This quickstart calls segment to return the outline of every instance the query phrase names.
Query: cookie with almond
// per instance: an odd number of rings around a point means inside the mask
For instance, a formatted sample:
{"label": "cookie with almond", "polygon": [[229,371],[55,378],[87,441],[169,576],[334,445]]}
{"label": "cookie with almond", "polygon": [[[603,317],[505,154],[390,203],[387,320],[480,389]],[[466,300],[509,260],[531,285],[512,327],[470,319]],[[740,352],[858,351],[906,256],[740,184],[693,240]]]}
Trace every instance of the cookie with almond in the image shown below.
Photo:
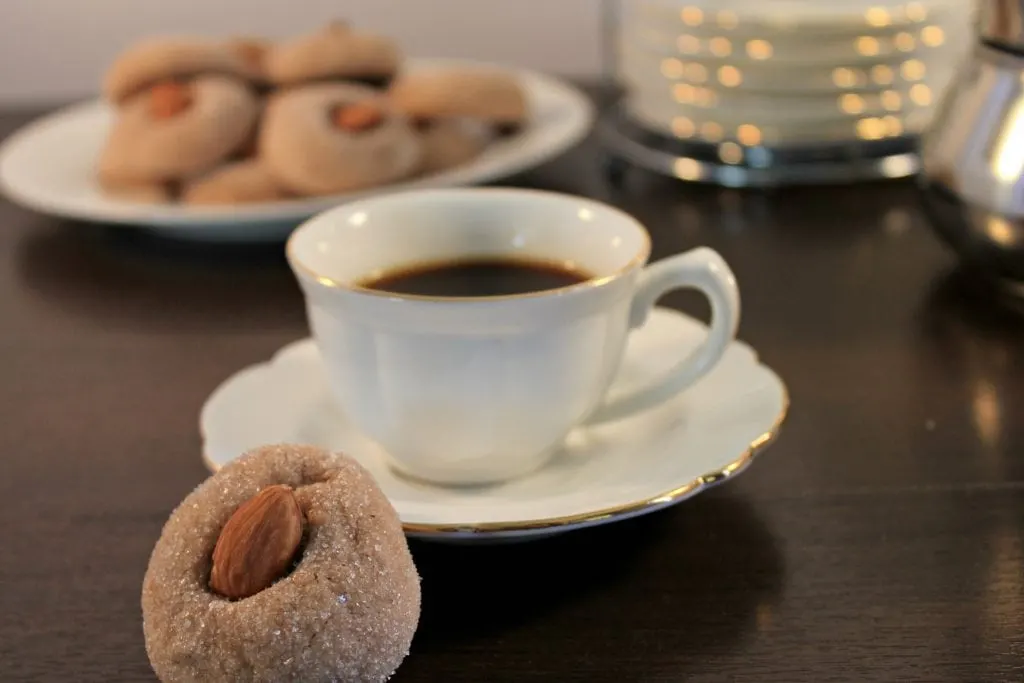
{"label": "cookie with almond", "polygon": [[110,181],[140,184],[184,180],[206,172],[225,161],[251,138],[259,113],[259,105],[255,95],[249,87],[237,79],[221,76],[204,76],[186,81],[163,81],[129,98],[122,106],[101,152],[99,163],[100,176]]}
{"label": "cookie with almond", "polygon": [[420,582],[397,514],[368,472],[350,458],[315,447],[296,445],[271,445],[248,452],[200,484],[171,514],[151,555],[142,588],[143,628],[147,652],[157,676],[165,683],[192,681],[302,681],[309,683],[343,681],[375,683],[387,680],[406,656],[420,617]]}
{"label": "cookie with almond", "polygon": [[278,93],[271,97],[265,109],[259,142],[260,155],[268,170],[282,186],[299,195],[322,195],[359,190],[397,181],[409,176],[418,168],[422,153],[420,141],[408,120],[393,109],[388,101],[376,91],[365,86],[342,83],[326,83],[299,87]]}

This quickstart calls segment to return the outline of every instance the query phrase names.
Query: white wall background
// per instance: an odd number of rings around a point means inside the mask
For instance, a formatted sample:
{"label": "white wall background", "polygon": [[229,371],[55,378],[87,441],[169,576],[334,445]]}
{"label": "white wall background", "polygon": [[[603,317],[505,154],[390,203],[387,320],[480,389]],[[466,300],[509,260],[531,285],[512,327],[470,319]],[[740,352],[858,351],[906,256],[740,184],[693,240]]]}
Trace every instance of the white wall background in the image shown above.
{"label": "white wall background", "polygon": [[235,33],[261,34],[277,37],[303,32],[337,17],[396,38],[411,55],[469,58],[511,63],[571,76],[597,75],[600,67],[600,0],[0,0],[0,104],[45,103],[93,94],[103,70],[121,48],[135,39],[157,32],[227,35]]}

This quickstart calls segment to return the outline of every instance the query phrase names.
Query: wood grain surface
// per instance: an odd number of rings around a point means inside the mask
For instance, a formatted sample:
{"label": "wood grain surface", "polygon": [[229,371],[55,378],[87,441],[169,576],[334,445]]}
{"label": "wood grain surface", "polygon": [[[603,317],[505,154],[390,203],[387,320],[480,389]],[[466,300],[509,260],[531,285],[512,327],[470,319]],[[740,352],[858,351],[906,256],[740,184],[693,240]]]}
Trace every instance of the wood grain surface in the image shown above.
{"label": "wood grain surface", "polygon": [[[659,257],[704,244],[719,250],[735,269],[744,295],[741,334],[789,384],[793,406],[780,438],[741,478],[651,517],[525,545],[493,547],[412,546],[423,578],[424,612],[412,653],[394,680],[398,683],[421,681],[729,681],[759,683],[902,681],[1024,681],[1024,315],[974,288],[924,225],[907,182],[763,193],[688,187],[636,172],[622,189],[610,189],[601,177],[599,148],[592,139],[562,159],[508,183],[587,195],[615,203],[649,225]],[[308,333],[301,298],[279,248],[220,248],[171,242],[141,232],[44,218],[0,200],[0,681],[153,681],[142,642],[139,594],[148,555],[171,508],[207,475],[199,458],[197,412],[206,396],[224,377]],[[665,302],[703,317],[707,307],[695,296],[675,296]],[[30,119],[31,113],[0,115],[0,139]]]}

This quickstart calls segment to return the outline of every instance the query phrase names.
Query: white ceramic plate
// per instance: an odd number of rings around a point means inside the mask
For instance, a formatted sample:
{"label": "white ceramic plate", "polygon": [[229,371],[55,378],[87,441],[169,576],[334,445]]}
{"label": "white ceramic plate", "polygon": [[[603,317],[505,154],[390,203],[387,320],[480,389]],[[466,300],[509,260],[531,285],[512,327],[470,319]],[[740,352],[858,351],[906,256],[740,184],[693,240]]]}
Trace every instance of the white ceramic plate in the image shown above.
{"label": "white ceramic plate", "polygon": [[[252,205],[204,208],[133,203],[103,195],[95,180],[94,167],[114,114],[103,101],[91,101],[72,106],[33,122],[10,137],[0,148],[0,187],[13,200],[42,213],[88,221],[141,226],[177,237],[215,241],[256,241],[283,240],[300,220],[366,193],[417,188],[458,186],[489,182],[530,169],[558,155],[579,142],[588,133],[594,118],[594,107],[584,93],[566,83],[534,71],[513,69],[526,89],[531,108],[531,121],[519,134],[495,141],[478,159],[452,170],[366,192]],[[473,66],[471,61],[411,59],[406,68],[412,70],[436,65]]]}
{"label": "white ceramic plate", "polygon": [[[784,383],[743,343],[733,343],[718,366],[685,393],[653,409],[623,420],[578,430],[570,435],[562,452],[546,468],[525,477],[495,486],[447,488],[413,481],[392,471],[380,447],[357,431],[335,407],[324,380],[325,374],[316,345],[309,338],[284,347],[271,361],[241,370],[215,390],[201,410],[200,427],[204,440],[204,461],[214,471],[253,447],[276,443],[307,443],[348,453],[368,468],[395,507],[408,535],[431,540],[466,542],[528,540],[641,515],[678,503],[743,470],[776,434],[787,411],[788,397]],[[623,388],[663,374],[680,356],[681,348],[697,345],[706,335],[706,326],[672,310],[655,309],[642,329],[632,334],[616,384]]]}

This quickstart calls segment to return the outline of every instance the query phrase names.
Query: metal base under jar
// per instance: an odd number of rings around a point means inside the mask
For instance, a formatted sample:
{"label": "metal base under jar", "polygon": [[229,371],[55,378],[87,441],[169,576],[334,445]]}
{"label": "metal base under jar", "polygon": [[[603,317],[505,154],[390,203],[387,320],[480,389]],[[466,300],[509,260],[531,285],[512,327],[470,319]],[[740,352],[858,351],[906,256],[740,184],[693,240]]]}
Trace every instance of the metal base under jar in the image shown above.
{"label": "metal base under jar", "polygon": [[712,183],[730,187],[774,187],[794,185],[838,184],[869,180],[907,177],[918,173],[917,136],[904,136],[871,141],[861,140],[774,148],[769,146],[744,147],[734,143],[713,143],[689,141],[665,135],[645,127],[630,118],[620,106],[614,106],[603,115],[598,127],[598,134],[610,156],[607,170],[612,181],[618,183],[631,165],[688,181]]}

